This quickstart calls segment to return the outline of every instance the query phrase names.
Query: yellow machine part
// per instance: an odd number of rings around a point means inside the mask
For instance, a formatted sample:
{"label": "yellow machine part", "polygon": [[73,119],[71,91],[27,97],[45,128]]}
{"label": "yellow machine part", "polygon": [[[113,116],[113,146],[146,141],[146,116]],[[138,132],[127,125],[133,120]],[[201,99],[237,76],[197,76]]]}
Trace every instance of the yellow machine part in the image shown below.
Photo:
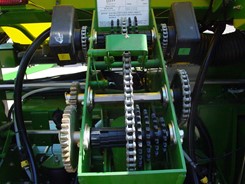
{"label": "yellow machine part", "polygon": [[[11,38],[14,43],[27,44],[31,44],[32,42],[29,38],[18,29],[13,27],[2,26],[3,31]],[[21,24],[19,25],[26,29],[29,33],[35,37],[35,38],[45,30],[51,26],[51,23],[34,23],[30,24]]]}

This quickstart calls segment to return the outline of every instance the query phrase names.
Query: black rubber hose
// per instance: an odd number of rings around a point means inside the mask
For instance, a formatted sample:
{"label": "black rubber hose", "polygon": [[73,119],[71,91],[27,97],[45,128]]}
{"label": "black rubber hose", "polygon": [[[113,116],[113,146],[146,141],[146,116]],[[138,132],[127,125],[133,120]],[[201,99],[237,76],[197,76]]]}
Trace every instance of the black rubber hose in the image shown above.
{"label": "black rubber hose", "polygon": [[[196,162],[195,151],[195,134],[194,136],[195,130],[195,123],[197,112],[198,105],[198,101],[201,95],[201,93],[205,78],[209,65],[214,58],[215,50],[216,52],[216,47],[221,37],[225,27],[224,23],[219,26],[217,26],[216,30],[213,37],[212,37],[208,52],[207,53],[205,58],[199,70],[194,88],[192,94],[192,104],[190,116],[187,126],[187,130],[188,130],[187,134],[188,144],[188,149],[190,157],[194,162]],[[193,169],[191,171],[195,172]]]}
{"label": "black rubber hose", "polygon": [[209,6],[206,12],[205,13],[205,14],[202,21],[201,26],[199,30],[201,32],[205,31],[208,27],[207,22],[208,17],[210,16],[212,12],[212,8],[214,0],[210,0]]}
{"label": "black rubber hose", "polygon": [[[211,137],[202,120],[198,115],[196,121],[196,126],[200,134],[200,136],[205,142],[207,148],[206,151],[209,159],[210,158],[214,158],[214,152],[213,143]],[[214,182],[211,180],[213,179],[212,175],[214,167],[214,162],[210,162],[209,165],[208,172],[209,170],[209,180],[212,182],[210,183]]]}
{"label": "black rubber hose", "polygon": [[25,73],[31,59],[36,49],[39,48],[42,43],[49,37],[50,29],[48,29],[38,36],[28,48],[20,63],[16,79],[15,81],[14,98],[15,113],[17,125],[21,140],[23,146],[27,155],[27,157],[29,160],[30,165],[32,172],[32,178],[34,184],[38,183],[38,172],[34,157],[33,151],[29,140],[27,136],[23,115],[22,108],[22,98],[23,82]]}
{"label": "black rubber hose", "polygon": [[[244,48],[245,42],[245,33],[239,30],[237,30],[234,32],[222,35],[219,42],[219,46],[216,50],[216,52],[213,57],[215,57],[214,58],[210,64],[210,65],[215,66],[222,66],[231,64],[235,64],[239,62],[243,59],[245,58],[245,46]],[[201,41],[199,45],[199,47],[196,52],[197,53],[194,57],[193,62],[195,64],[202,65],[203,59],[201,58],[204,58],[208,50],[212,40],[213,34],[203,34],[205,33],[201,34]]]}

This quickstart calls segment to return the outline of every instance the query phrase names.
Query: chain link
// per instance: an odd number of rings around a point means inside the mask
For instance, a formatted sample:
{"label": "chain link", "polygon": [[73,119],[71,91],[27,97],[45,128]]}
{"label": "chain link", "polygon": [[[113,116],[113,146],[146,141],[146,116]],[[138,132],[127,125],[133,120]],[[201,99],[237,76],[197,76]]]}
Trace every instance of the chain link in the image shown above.
{"label": "chain link", "polygon": [[124,86],[124,93],[125,99],[124,103],[125,107],[125,123],[126,129],[125,127],[126,137],[126,147],[127,165],[127,169],[130,171],[136,170],[136,145],[135,124],[134,104],[133,95],[133,79],[131,67],[131,56],[130,52],[124,52],[123,57],[123,62]]}
{"label": "chain link", "polygon": [[162,44],[163,54],[165,55],[167,53],[168,41],[168,28],[166,24],[161,24],[162,38]]}

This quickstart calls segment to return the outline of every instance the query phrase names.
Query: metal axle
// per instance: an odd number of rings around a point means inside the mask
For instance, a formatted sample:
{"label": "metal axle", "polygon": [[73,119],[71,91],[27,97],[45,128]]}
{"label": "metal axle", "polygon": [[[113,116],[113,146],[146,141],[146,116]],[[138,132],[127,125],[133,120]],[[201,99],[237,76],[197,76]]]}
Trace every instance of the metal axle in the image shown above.
{"label": "metal axle", "polygon": [[[87,105],[91,107],[94,105],[92,104],[101,103],[122,102],[124,102],[124,94],[94,94],[92,89],[90,88],[89,87],[87,101]],[[133,98],[135,102],[144,102],[161,101],[163,104],[164,105],[169,102],[169,98],[166,86],[164,86],[161,91],[161,92],[134,93],[134,94]],[[78,100],[80,103],[84,101],[84,94],[80,93],[79,95],[78,93]],[[70,98],[70,94],[66,94],[66,101],[69,102]]]}
{"label": "metal axle", "polygon": [[[44,83],[29,83],[23,84],[23,88],[28,88],[33,89],[46,87],[50,87],[65,88],[69,89],[71,85],[71,83],[69,82],[61,82],[63,83],[55,82],[48,82]],[[15,85],[13,84],[1,84],[0,87],[0,89],[5,90],[10,90],[14,89]],[[85,86],[85,83],[80,83],[80,86]]]}

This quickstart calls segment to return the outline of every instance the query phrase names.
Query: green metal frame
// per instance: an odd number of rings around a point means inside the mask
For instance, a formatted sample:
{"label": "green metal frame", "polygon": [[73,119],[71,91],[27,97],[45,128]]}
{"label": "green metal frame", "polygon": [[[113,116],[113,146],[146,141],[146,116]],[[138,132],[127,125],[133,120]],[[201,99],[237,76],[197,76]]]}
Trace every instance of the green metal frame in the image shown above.
{"label": "green metal frame", "polygon": [[[99,76],[94,76],[95,70],[109,70],[112,68],[122,67],[122,61],[114,61],[114,56],[118,56],[126,49],[132,51],[133,55],[141,56],[136,60],[131,62],[133,67],[140,67],[145,69],[154,68],[158,68],[160,72],[156,73],[149,71],[147,75],[150,82],[149,91],[158,91],[163,85],[167,86],[170,101],[166,107],[162,107],[160,103],[149,104],[157,107],[157,111],[163,114],[167,122],[173,122],[177,133],[177,145],[170,146],[168,152],[169,157],[165,168],[157,169],[157,165],[150,169],[150,165],[146,165],[145,171],[140,171],[128,172],[125,168],[125,148],[117,148],[110,150],[106,150],[103,156],[94,167],[98,167],[96,172],[90,169],[91,155],[100,155],[100,151],[96,150],[89,150],[85,151],[83,145],[83,137],[85,124],[92,125],[94,116],[100,116],[105,119],[107,113],[118,113],[118,118],[112,121],[115,127],[123,126],[123,115],[110,107],[101,105],[96,105],[92,111],[87,106],[87,102],[84,100],[82,112],[82,124],[80,134],[81,138],[80,143],[78,167],[78,178],[80,183],[96,183],[100,182],[105,183],[158,183],[163,180],[166,183],[183,183],[186,173],[186,168],[179,136],[174,108],[172,101],[165,63],[162,53],[157,24],[167,20],[170,6],[173,1],[167,1],[151,0],[150,25],[147,27],[140,27],[141,30],[150,29],[154,28],[157,34],[157,38],[154,48],[153,58],[150,59],[146,57],[148,53],[145,43],[146,43],[144,35],[131,35],[128,41],[124,42],[124,36],[107,36],[107,45],[105,49],[95,49],[91,39],[88,54],[88,68],[87,73],[84,99],[88,98],[88,88],[91,87],[95,90],[101,90],[101,87],[107,86],[108,82],[100,80]],[[241,164],[243,157],[242,151],[244,147],[245,126],[244,119],[245,114],[244,97],[243,93],[236,98],[233,96],[219,96],[223,91],[223,85],[205,85],[204,92],[200,101],[199,110],[199,114],[207,128],[213,140],[215,149],[216,164],[218,169],[217,177],[221,183],[235,183],[241,168]],[[0,26],[6,26],[13,27],[20,30],[31,40],[35,39],[31,32],[20,25],[23,23],[31,23],[50,22],[52,9],[57,4],[61,5],[68,4],[73,5],[79,13],[78,19],[81,25],[89,25],[91,34],[95,30],[102,31],[107,29],[97,27],[96,1],[76,0],[53,0],[47,1],[33,0],[27,5],[1,7]],[[34,122],[31,126],[26,127],[30,129],[48,129],[48,122],[51,118],[54,109],[64,109],[65,105],[64,98],[61,96],[54,99],[31,98],[24,102],[23,107],[25,119]],[[0,136],[6,141],[0,145],[3,149],[1,153],[0,158],[5,158],[4,163],[0,169],[0,182],[7,182],[9,178],[14,182],[24,177],[18,164],[17,151],[7,150],[10,145],[11,139],[13,135],[12,131],[7,130]],[[229,1],[227,12],[227,17],[233,20],[235,27],[245,30],[245,4],[244,0]],[[244,65],[231,67],[225,67],[218,70],[216,67],[210,68],[208,77],[212,79],[226,79],[228,76],[235,79],[244,77]],[[209,5],[210,0],[191,0],[199,20],[203,17]],[[11,52],[5,52],[7,48],[1,45],[0,50],[1,60],[1,68],[8,66],[13,67],[17,64],[11,57]],[[0,91],[0,124],[6,123],[7,119],[5,113],[5,109],[2,101],[12,94],[5,91]],[[32,136],[32,143],[39,145],[52,145],[54,142],[53,136],[50,135],[41,137],[37,136]],[[212,9],[215,13],[208,19],[213,20],[223,17],[222,8],[222,0],[215,0]],[[16,73],[7,74],[3,76],[0,69],[0,84],[4,80],[15,79]],[[28,69],[27,73],[36,72],[53,66],[51,65],[42,65],[37,67]],[[55,165],[53,157],[43,165],[51,168],[60,167],[60,164]],[[135,39],[139,40],[141,46],[135,45],[128,45]],[[111,162],[113,158],[117,168],[111,168]],[[96,60],[96,56],[101,57],[105,57],[103,61]],[[17,173],[13,179],[9,171]],[[121,48],[115,47],[118,42],[122,43]],[[117,110],[122,111],[122,105],[119,104]],[[185,2],[185,0],[176,0],[173,2]],[[205,147],[201,141],[200,149]],[[236,71],[230,76],[231,71]],[[161,79],[161,83],[155,81]],[[229,153],[228,157],[223,153]],[[241,182],[245,183],[245,177]],[[201,149],[200,155],[204,154]],[[39,154],[37,150],[35,154]],[[105,164],[101,164],[103,160]],[[9,163],[13,163],[12,167]]]}
{"label": "green metal frame", "polygon": [[[79,182],[84,183],[96,183],[100,182],[105,183],[143,183],[147,182],[152,183],[156,183],[160,181],[165,181],[165,183],[183,183],[185,178],[186,170],[179,134],[177,133],[177,137],[178,141],[177,145],[170,146],[168,153],[170,158],[168,168],[157,170],[152,170],[129,172],[125,170],[125,153],[125,149],[118,148],[113,149],[115,165],[118,164],[116,169],[114,172],[110,167],[110,157],[109,150],[105,150],[103,165],[102,170],[95,172],[90,170],[91,156],[94,153],[89,150],[84,150],[83,141],[83,136],[85,127],[85,123],[92,127],[92,120],[93,112],[87,108],[87,102],[84,101],[82,123],[80,138],[80,145],[78,169],[78,174]],[[85,98],[86,99],[88,95],[89,82],[92,78],[93,63],[99,64],[99,61],[95,61],[95,56],[103,56],[107,55],[114,56],[121,55],[122,51],[128,48],[128,44],[132,44],[131,40],[125,40],[125,36],[109,36],[105,39],[110,42],[106,44],[106,50],[93,49],[93,42],[90,42],[88,62],[88,68],[86,77]],[[156,68],[159,68],[161,72],[153,75],[159,75],[161,79],[157,86],[152,88],[160,89],[164,84],[170,89],[165,67],[165,61],[164,61],[159,40],[156,40],[154,58],[160,62],[158,62]],[[167,122],[174,122],[176,132],[178,131],[174,109],[171,97],[170,91],[168,90],[170,101],[166,108],[162,107],[163,113]],[[141,49],[145,52],[144,40],[140,42],[144,45],[136,47],[131,45],[130,47],[133,51],[136,50],[142,55]],[[154,11],[151,10],[150,14],[152,25],[149,29],[155,28],[157,31],[156,23],[154,17]],[[100,68],[110,68],[114,65],[109,64],[105,61],[100,63]],[[115,120],[114,125],[123,126],[124,122],[124,118],[122,116],[119,121]],[[95,19],[96,13],[94,10],[94,17],[92,22],[91,31],[96,30],[96,23]],[[106,108],[112,113],[116,113],[115,110]],[[137,61],[139,66],[144,67],[144,64]],[[124,111],[122,110],[119,105],[116,111]],[[138,35],[138,39],[147,39]],[[106,110],[102,105],[102,112]],[[134,35],[129,35],[129,37],[134,37]],[[146,60],[146,64],[151,61]],[[116,47],[112,47],[110,44],[114,45]],[[151,167],[145,166],[149,169]],[[118,43],[119,47],[116,46]],[[163,105],[157,104],[161,106]]]}

